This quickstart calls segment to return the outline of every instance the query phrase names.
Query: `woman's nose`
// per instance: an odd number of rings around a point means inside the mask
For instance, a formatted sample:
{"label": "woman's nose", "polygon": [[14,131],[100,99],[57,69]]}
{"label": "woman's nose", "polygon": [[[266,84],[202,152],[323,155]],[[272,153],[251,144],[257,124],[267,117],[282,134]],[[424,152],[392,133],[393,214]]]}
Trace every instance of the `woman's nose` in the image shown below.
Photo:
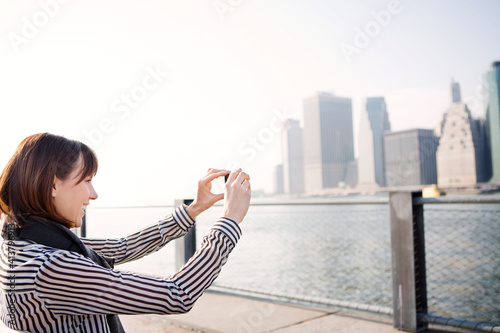
{"label": "woman's nose", "polygon": [[89,198],[92,200],[94,200],[98,198],[98,195],[93,186],[91,186],[90,189]]}

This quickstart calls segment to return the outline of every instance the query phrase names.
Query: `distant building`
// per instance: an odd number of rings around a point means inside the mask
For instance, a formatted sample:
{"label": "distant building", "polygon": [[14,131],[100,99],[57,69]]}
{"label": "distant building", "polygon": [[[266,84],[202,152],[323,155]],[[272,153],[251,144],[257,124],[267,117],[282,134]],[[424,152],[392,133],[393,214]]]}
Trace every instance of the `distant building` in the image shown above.
{"label": "distant building", "polygon": [[490,71],[485,74],[485,82],[487,86],[485,90],[485,97],[484,102],[486,109],[486,134],[488,138],[488,144],[490,149],[492,177],[490,181],[500,183],[500,60],[492,63]]}
{"label": "distant building", "polygon": [[383,97],[367,98],[364,102],[364,107],[361,113],[359,136],[358,180],[358,186],[385,186],[385,180],[384,142],[384,133],[390,130],[390,124],[385,101]]}
{"label": "distant building", "polygon": [[298,120],[288,119],[283,122],[284,128],[282,132],[282,139],[283,181],[284,193],[291,194],[298,194],[304,192],[304,180],[303,157],[303,144],[302,131]]}
{"label": "distant building", "polygon": [[308,194],[317,193],[324,189],[337,187],[341,184],[345,184],[348,166],[349,162],[354,160],[353,130],[352,119],[352,102],[350,98],[339,97],[329,93],[320,92],[311,97],[304,99],[304,133],[303,131],[305,189]]}
{"label": "distant building", "polygon": [[422,129],[414,129],[410,130],[395,132],[386,132],[384,138],[386,178],[387,186],[404,186],[417,185],[436,184],[437,180],[436,165],[436,149],[438,144],[438,140],[432,130]]}
{"label": "distant building", "polygon": [[453,78],[452,80],[451,87],[451,104],[457,103],[461,102],[461,93],[460,86],[458,82],[454,82]]}
{"label": "distant building", "polygon": [[485,167],[485,140],[484,127],[480,120],[475,120],[471,118],[470,112],[465,104],[456,101],[448,110],[444,118],[443,129],[436,155],[438,182],[439,186],[449,186],[472,185],[484,181],[487,177]]}
{"label": "distant building", "polygon": [[283,177],[283,165],[280,164],[275,167],[275,172],[274,176],[275,182],[274,191],[275,189],[275,194],[284,194]]}
{"label": "distant building", "polygon": [[491,178],[492,174],[491,165],[491,158],[489,145],[487,133],[487,124],[485,119],[472,119],[471,126],[476,154],[476,168],[477,182],[480,183],[488,182]]}

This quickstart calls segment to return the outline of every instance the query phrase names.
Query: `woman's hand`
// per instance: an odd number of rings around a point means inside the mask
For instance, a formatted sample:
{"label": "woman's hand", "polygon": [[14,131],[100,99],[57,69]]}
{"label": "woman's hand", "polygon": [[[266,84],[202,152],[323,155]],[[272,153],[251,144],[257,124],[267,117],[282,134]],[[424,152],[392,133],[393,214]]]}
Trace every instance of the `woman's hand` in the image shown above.
{"label": "woman's hand", "polygon": [[225,195],[224,212],[223,216],[234,220],[238,223],[241,223],[247,212],[249,207],[251,195],[250,176],[239,169],[231,172],[225,186]]}
{"label": "woman's hand", "polygon": [[211,191],[211,182],[215,179],[222,176],[229,174],[229,171],[224,170],[212,169],[208,169],[207,173],[204,177],[199,180],[197,194],[195,199],[186,209],[191,218],[194,219],[201,213],[207,209],[211,207],[218,201],[224,198],[224,193],[218,194],[213,194]]}

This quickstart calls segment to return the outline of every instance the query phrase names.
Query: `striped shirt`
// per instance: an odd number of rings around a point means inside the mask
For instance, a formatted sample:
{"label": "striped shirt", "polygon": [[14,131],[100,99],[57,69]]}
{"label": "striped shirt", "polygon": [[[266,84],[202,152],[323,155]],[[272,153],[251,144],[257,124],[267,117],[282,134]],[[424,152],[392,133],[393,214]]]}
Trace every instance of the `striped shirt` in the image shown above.
{"label": "striped shirt", "polygon": [[[179,272],[166,278],[157,278],[101,267],[88,258],[77,253],[50,247],[25,240],[4,240],[1,246],[0,257],[0,318],[9,328],[31,332],[109,332],[105,314],[173,314],[184,313],[190,310],[196,301],[215,279],[241,235],[241,230],[235,221],[221,217],[213,226],[208,235],[204,237],[201,247]],[[183,236],[194,223],[182,205],[168,216],[157,223],[138,232],[123,238],[102,240],[90,239],[82,239],[83,243],[98,253],[115,259],[115,265],[135,260],[160,249],[171,240]]]}

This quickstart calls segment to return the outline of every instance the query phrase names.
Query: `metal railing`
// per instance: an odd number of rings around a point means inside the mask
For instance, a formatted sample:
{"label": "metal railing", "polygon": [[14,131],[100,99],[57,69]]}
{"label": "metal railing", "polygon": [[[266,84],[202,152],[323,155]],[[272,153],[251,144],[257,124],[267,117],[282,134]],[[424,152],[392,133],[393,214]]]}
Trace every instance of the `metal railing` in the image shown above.
{"label": "metal railing", "polygon": [[[391,193],[389,201],[383,199],[350,201],[345,199],[326,202],[301,202],[252,205],[244,227],[245,235],[216,284],[228,288],[250,291],[292,301],[353,309],[393,315],[395,328],[415,332],[432,324],[485,332],[500,332],[500,271],[500,220],[500,197],[496,196],[422,198],[419,193],[398,192]],[[289,286],[294,284],[306,286],[303,290]],[[268,225],[264,226],[259,223],[267,217]],[[278,268],[263,262],[277,262]],[[395,262],[392,256],[400,256],[400,263]],[[397,202],[397,196],[406,198],[403,202]],[[400,290],[408,292],[401,295]]]}
{"label": "metal railing", "polygon": [[[270,205],[266,204],[253,204],[242,226],[244,235],[231,255],[230,259],[215,284],[238,289],[252,290],[261,294],[278,295],[292,301],[309,302],[314,299],[328,300],[328,304],[351,304],[351,308],[369,307],[381,313],[386,313],[391,307],[390,231],[388,227],[389,213],[386,199],[381,201],[366,201],[359,205],[328,202],[313,204],[300,202]],[[202,236],[217,216],[215,211],[200,217],[198,221],[198,236]]]}
{"label": "metal railing", "polygon": [[[418,196],[413,200],[413,205],[423,205],[424,210],[427,290],[427,313],[419,313],[419,320],[425,323],[435,323],[482,332],[500,332],[500,199],[497,195],[492,197],[479,195],[472,197],[441,197],[434,199],[425,199]],[[468,301],[464,302],[448,304],[447,299],[457,297]]]}
{"label": "metal railing", "polygon": [[415,332],[425,328],[431,323],[484,332],[500,332],[500,301],[498,297],[500,290],[500,242],[498,236],[500,228],[500,197],[466,197],[425,199],[418,193],[394,192],[390,193],[393,279],[393,315],[395,327],[406,331]]}
{"label": "metal railing", "polygon": [[[500,197],[496,196],[421,198],[420,193],[394,192],[387,197],[375,197],[369,200],[352,198],[325,200],[316,199],[267,203],[253,203],[242,227],[244,235],[213,286],[239,293],[248,293],[272,299],[365,311],[393,316],[395,327],[405,331],[416,332],[433,324],[483,332],[500,332]],[[199,216],[195,234],[200,241],[222,211],[215,207]],[[184,258],[189,257],[194,249],[185,252],[185,246],[176,246]]]}

